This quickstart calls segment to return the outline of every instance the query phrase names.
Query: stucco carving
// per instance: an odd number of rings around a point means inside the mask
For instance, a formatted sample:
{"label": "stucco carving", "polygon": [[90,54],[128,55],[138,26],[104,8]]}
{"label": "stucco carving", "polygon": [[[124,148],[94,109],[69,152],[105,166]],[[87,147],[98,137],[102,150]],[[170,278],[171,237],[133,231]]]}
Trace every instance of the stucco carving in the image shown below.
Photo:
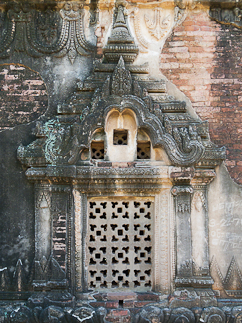
{"label": "stucco carving", "polygon": [[242,9],[240,4],[238,2],[237,5],[234,7],[225,8],[221,7],[215,7],[210,9],[210,17],[215,20],[221,23],[226,24],[230,24],[235,26],[239,28],[242,28]]}
{"label": "stucco carving", "polygon": [[0,40],[1,47],[0,52],[0,57],[4,58],[12,55],[14,51],[18,51],[25,52],[29,55],[35,57],[40,57],[44,55],[52,55],[57,57],[61,57],[67,55],[71,63],[73,63],[77,55],[90,55],[94,50],[94,45],[87,41],[84,32],[84,11],[83,4],[76,2],[70,2],[64,4],[60,11],[54,10],[47,6],[45,11],[40,12],[34,8],[33,4],[26,3],[22,4],[18,3],[11,4],[9,9],[5,14],[4,20],[2,24],[2,36]]}
{"label": "stucco carving", "polygon": [[185,15],[185,10],[178,7],[162,7],[162,5],[159,7],[147,4],[138,5],[135,9],[130,8],[129,10],[131,14],[130,18],[130,22],[141,53],[147,53],[152,50],[158,51],[160,47],[168,36],[174,27],[178,24],[184,19]]}
{"label": "stucco carving", "polygon": [[[163,146],[171,160],[176,165],[189,165],[197,163],[202,163],[208,159],[224,159],[224,149],[219,149],[214,146],[207,147],[207,140],[204,144],[195,127],[203,125],[201,121],[194,120],[188,123],[180,121],[179,127],[169,119],[166,114],[169,107],[180,102],[166,101],[161,103],[154,98],[153,94],[165,92],[164,81],[153,81],[150,79],[133,81],[131,72],[125,66],[123,59],[121,57],[113,72],[106,80],[102,87],[99,84],[101,76],[99,71],[86,80],[80,87],[80,94],[73,96],[70,101],[62,106],[59,106],[59,110],[62,114],[68,111],[73,111],[77,112],[74,106],[78,106],[80,118],[60,116],[47,122],[42,128],[42,132],[45,136],[45,140],[42,139],[42,143],[38,140],[27,148],[20,147],[18,151],[18,155],[21,160],[30,163],[32,147],[41,144],[43,153],[41,157],[46,159],[46,163],[61,164],[75,164],[83,147],[88,148],[91,135],[97,127],[104,127],[105,117],[111,109],[116,109],[120,112],[127,108],[133,110],[138,118],[139,126],[147,129],[151,138],[154,147]],[[90,90],[95,90],[89,105],[82,104],[83,98],[78,99],[81,93],[88,100],[88,95],[90,98]],[[134,95],[140,87],[139,94],[143,90],[146,96],[140,97]],[[182,108],[184,111],[184,103],[181,103]],[[125,78],[125,83],[121,82]],[[97,122],[93,123],[94,118]]]}

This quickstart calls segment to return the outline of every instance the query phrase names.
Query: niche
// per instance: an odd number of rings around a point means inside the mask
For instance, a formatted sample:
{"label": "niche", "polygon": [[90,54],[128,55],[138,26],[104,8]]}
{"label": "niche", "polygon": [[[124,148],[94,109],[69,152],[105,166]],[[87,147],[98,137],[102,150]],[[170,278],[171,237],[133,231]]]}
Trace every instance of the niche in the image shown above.
{"label": "niche", "polygon": [[104,159],[104,141],[100,141],[102,142],[92,142],[91,145],[91,159]]}
{"label": "niche", "polygon": [[93,135],[91,143],[91,150],[90,148],[91,159],[104,159],[105,157],[105,146],[104,142],[105,135],[103,130],[99,129]]}
{"label": "niche", "polygon": [[139,129],[138,131],[137,138],[137,159],[151,159],[151,145],[149,136],[146,133],[143,129]]}
{"label": "niche", "polygon": [[137,155],[136,150],[137,125],[136,118],[134,112],[128,109],[123,110],[125,111],[120,112],[116,110],[112,110],[107,116],[105,129],[107,142],[107,159],[114,162],[131,161],[135,160]]}

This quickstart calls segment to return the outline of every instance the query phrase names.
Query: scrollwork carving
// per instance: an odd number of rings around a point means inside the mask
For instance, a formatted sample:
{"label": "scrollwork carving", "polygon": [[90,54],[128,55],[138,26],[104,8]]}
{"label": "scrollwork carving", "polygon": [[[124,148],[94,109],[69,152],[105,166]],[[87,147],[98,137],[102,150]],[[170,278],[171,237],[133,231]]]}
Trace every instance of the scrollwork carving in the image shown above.
{"label": "scrollwork carving", "polygon": [[8,11],[6,17],[6,21],[4,24],[2,34],[0,29],[1,40],[0,57],[6,57],[11,55],[15,51],[25,52],[34,57],[40,57],[44,55],[53,55],[57,57],[61,57],[67,55],[73,65],[77,54],[84,55],[88,55],[94,50],[94,46],[86,40],[84,32],[84,12],[80,4],[74,2],[72,3],[65,3],[63,8],[59,12],[48,8],[43,13],[33,9],[30,5],[26,4],[15,3]]}
{"label": "scrollwork carving", "polygon": [[224,312],[220,309],[215,307],[211,307],[209,308],[205,308],[202,313],[201,316],[200,321],[204,322],[205,323],[225,323],[225,319],[226,319]]}
{"label": "scrollwork carving", "polygon": [[195,192],[192,200],[192,207],[196,209],[199,213],[201,211],[204,206],[205,210],[207,210],[206,200],[204,195],[203,192],[197,192],[199,191]]}
{"label": "scrollwork carving", "polygon": [[170,27],[169,25],[171,21],[171,16],[170,14],[163,16],[162,13],[162,9],[158,8],[159,9],[154,9],[154,14],[153,12],[154,18],[153,20],[147,15],[144,16],[144,21],[145,19],[146,26],[149,31],[149,33],[153,36],[159,41],[165,34],[169,28]]}
{"label": "scrollwork carving", "polygon": [[162,310],[158,307],[154,306],[149,306],[144,308],[136,315],[135,320],[136,323],[154,323],[152,322],[162,323],[164,320],[164,314]]}
{"label": "scrollwork carving", "polygon": [[195,319],[194,315],[192,311],[186,308],[178,308],[173,310],[170,316],[169,322],[172,323],[182,323],[180,322],[187,323],[195,323]]}

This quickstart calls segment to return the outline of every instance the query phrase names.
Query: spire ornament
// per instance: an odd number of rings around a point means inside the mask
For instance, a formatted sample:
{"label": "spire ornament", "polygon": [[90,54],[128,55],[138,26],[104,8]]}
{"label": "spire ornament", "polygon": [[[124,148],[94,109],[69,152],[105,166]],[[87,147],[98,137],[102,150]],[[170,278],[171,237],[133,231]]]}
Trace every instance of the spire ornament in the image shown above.
{"label": "spire ornament", "polygon": [[118,4],[115,14],[114,19],[114,23],[112,28],[111,35],[108,39],[107,45],[104,49],[104,55],[106,60],[109,62],[119,63],[118,62],[121,56],[123,57],[125,63],[132,63],[138,55],[138,46],[135,44],[134,39],[131,35],[126,21],[126,16],[124,11],[125,9],[123,4]]}

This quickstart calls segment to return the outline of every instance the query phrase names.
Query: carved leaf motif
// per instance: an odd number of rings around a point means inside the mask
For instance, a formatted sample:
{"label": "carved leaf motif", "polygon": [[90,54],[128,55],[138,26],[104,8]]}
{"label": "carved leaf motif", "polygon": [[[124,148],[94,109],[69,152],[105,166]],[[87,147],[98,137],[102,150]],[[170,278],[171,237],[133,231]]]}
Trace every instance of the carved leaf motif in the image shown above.
{"label": "carved leaf motif", "polygon": [[193,197],[192,203],[192,207],[196,207],[194,208],[199,212],[201,211],[204,206],[205,210],[207,209],[206,204],[206,200],[203,193],[201,192],[195,192],[194,196]]}
{"label": "carved leaf motif", "polygon": [[[35,57],[39,57],[45,54],[52,54],[56,57],[62,57],[67,54],[72,64],[73,64],[77,54],[84,55],[88,55],[95,47],[86,40],[84,32],[83,13],[78,3],[66,3],[63,8],[59,12],[49,9],[42,13],[32,10],[30,6],[25,4],[15,4],[8,10],[6,22],[3,21],[2,15],[0,12],[0,56],[5,57],[10,56],[14,50],[25,52],[29,55]],[[2,33],[2,24],[5,23],[6,29]],[[3,39],[1,41],[1,35],[3,35]]]}
{"label": "carved leaf motif", "polygon": [[190,205],[189,203],[181,202],[180,203],[179,202],[177,206],[178,212],[182,213],[189,212],[190,212]]}
{"label": "carved leaf motif", "polygon": [[24,281],[25,279],[23,269],[23,265],[21,260],[19,259],[16,265],[16,266],[13,277],[15,288],[18,292],[23,291]]}
{"label": "carved leaf motif", "polygon": [[38,261],[35,261],[35,279],[40,280],[47,280],[45,281],[54,280],[61,280],[65,279],[66,276],[64,271],[62,269],[57,261],[56,261],[51,255],[47,261],[45,257],[44,257]]}
{"label": "carved leaf motif", "polygon": [[146,14],[144,17],[146,25],[151,35],[155,37],[158,41],[163,37],[168,30],[169,29],[169,25],[171,20],[171,17],[172,16],[168,15],[164,18],[162,15],[162,10],[160,9],[155,9],[154,12],[154,20],[150,19]]}
{"label": "carved leaf motif", "polygon": [[138,40],[140,44],[140,48],[141,52],[147,52],[147,51],[149,45],[148,43],[143,36],[141,32],[140,19],[139,14],[139,10],[137,7],[134,11],[133,17],[134,19],[134,28],[137,39]]}
{"label": "carved leaf motif", "polygon": [[142,90],[137,80],[136,79],[133,83],[133,94],[136,96],[141,98],[142,96]]}
{"label": "carved leaf motif", "polygon": [[58,14],[52,10],[48,9],[45,12],[37,13],[36,22],[37,32],[37,36],[39,40],[43,45],[47,44],[48,45],[52,45],[56,43],[58,39],[58,30],[59,22],[60,18]]}
{"label": "carved leaf motif", "polygon": [[49,208],[50,206],[50,197],[46,192],[42,192],[41,192],[38,197],[37,195],[36,207],[39,208]]}
{"label": "carved leaf motif", "polygon": [[75,48],[74,47],[74,46],[70,48],[68,52],[68,57],[71,63],[72,64],[73,64],[77,55],[77,52]]}
{"label": "carved leaf motif", "polygon": [[9,288],[10,282],[8,271],[8,269],[9,268],[5,267],[0,270],[0,291],[5,291]]}
{"label": "carved leaf motif", "polygon": [[218,290],[223,293],[224,291],[224,279],[222,275],[221,271],[217,262],[214,256],[213,257],[210,265],[210,269],[211,277],[212,277],[214,281],[213,288],[214,290]]}
{"label": "carved leaf motif", "polygon": [[225,278],[224,284],[224,288],[227,290],[241,290],[242,288],[242,276],[240,270],[234,257],[233,257],[229,266],[227,274]]}
{"label": "carved leaf motif", "polygon": [[122,57],[120,57],[119,61],[116,68],[115,69],[112,78],[112,87],[111,85],[112,90],[112,94],[120,96],[125,95],[127,95],[131,93],[132,81],[130,73],[125,67],[124,61]]}

